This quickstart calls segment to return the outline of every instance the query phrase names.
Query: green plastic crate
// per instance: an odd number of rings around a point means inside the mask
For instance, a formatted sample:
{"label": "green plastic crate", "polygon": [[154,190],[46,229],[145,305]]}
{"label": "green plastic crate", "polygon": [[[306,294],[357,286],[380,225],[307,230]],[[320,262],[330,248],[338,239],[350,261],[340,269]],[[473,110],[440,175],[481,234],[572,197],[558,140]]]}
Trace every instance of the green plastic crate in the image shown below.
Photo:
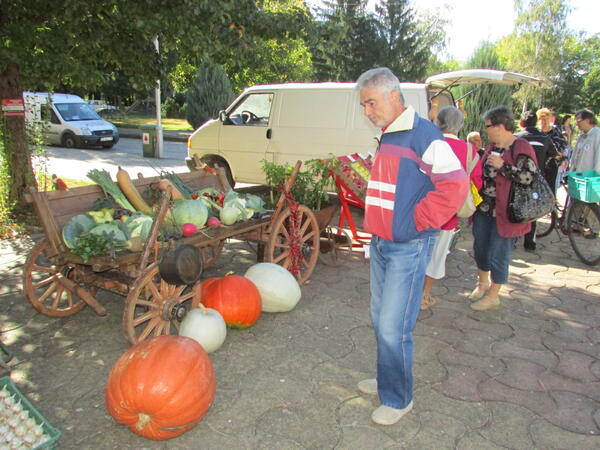
{"label": "green plastic crate", "polygon": [[[10,378],[6,376],[1,378],[0,379],[0,390],[2,390],[6,387],[8,391],[16,400],[20,400],[23,407],[35,421],[37,425],[41,425],[45,434],[49,439],[34,448],[35,449],[56,449],[56,443],[61,434],[60,430],[51,426],[48,422],[27,398],[24,394],[23,395],[10,379]],[[0,441],[1,444],[5,443]]]}
{"label": "green plastic crate", "polygon": [[569,195],[573,198],[584,202],[591,203],[600,202],[600,175],[595,171],[580,171],[576,172],[568,172],[568,187]]}

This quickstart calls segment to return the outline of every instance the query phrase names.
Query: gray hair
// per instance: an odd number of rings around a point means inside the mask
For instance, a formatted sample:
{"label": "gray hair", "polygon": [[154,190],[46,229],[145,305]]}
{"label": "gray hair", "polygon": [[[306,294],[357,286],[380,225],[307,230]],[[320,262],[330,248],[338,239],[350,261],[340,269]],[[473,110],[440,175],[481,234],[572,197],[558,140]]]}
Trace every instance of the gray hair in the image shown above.
{"label": "gray hair", "polygon": [[457,135],[460,130],[461,130],[464,123],[464,114],[457,108],[453,106],[446,106],[441,109],[438,114],[436,119],[436,123],[441,130],[445,132],[449,132]]}
{"label": "gray hair", "polygon": [[364,88],[374,88],[388,96],[391,92],[395,91],[399,93],[400,100],[403,106],[406,103],[400,87],[400,81],[388,67],[381,67],[379,68],[375,68],[368,70],[360,75],[356,82],[356,87],[359,91]]}
{"label": "gray hair", "polygon": [[466,138],[467,142],[471,142],[474,137],[478,137],[481,138],[481,136],[479,132],[477,131],[473,131],[469,133]]}

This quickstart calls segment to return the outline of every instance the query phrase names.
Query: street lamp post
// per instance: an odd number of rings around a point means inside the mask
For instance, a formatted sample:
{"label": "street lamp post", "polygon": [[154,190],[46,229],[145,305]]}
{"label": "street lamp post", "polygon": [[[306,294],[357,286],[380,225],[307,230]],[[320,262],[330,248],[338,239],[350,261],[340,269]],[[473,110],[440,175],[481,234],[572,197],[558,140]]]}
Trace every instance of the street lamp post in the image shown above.
{"label": "street lamp post", "polygon": [[[155,89],[155,95],[156,117],[157,124],[156,127],[156,157],[159,158],[163,157],[163,135],[161,113],[161,100],[160,83],[160,79],[157,79]],[[157,53],[159,53],[159,48],[158,35],[154,41],[155,48]]]}

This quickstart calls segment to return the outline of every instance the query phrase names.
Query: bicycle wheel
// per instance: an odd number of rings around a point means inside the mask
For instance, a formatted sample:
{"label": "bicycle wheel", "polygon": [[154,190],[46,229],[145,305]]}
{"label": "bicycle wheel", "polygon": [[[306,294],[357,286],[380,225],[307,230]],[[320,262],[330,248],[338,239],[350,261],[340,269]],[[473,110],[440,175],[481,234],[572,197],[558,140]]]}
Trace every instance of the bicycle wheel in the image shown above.
{"label": "bicycle wheel", "polygon": [[567,228],[569,239],[574,251],[583,263],[592,266],[600,263],[600,212],[597,205],[581,202],[575,202],[570,209],[567,220]]}
{"label": "bicycle wheel", "polygon": [[552,232],[556,225],[557,218],[557,214],[555,210],[553,210],[541,218],[536,221],[536,237],[544,237],[548,235]]}

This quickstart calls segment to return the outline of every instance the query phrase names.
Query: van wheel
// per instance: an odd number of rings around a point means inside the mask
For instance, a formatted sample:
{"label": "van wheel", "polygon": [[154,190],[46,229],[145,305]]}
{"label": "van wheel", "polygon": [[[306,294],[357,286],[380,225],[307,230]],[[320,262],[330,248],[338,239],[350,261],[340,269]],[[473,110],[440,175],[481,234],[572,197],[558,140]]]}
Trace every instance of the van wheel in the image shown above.
{"label": "van wheel", "polygon": [[74,148],[75,146],[75,140],[74,135],[73,135],[69,133],[65,133],[62,138],[62,146],[68,148]]}
{"label": "van wheel", "polygon": [[214,169],[218,167],[224,169],[227,180],[232,189],[235,185],[235,181],[233,178],[229,165],[223,160],[219,158],[204,158],[200,160],[210,167]]}

